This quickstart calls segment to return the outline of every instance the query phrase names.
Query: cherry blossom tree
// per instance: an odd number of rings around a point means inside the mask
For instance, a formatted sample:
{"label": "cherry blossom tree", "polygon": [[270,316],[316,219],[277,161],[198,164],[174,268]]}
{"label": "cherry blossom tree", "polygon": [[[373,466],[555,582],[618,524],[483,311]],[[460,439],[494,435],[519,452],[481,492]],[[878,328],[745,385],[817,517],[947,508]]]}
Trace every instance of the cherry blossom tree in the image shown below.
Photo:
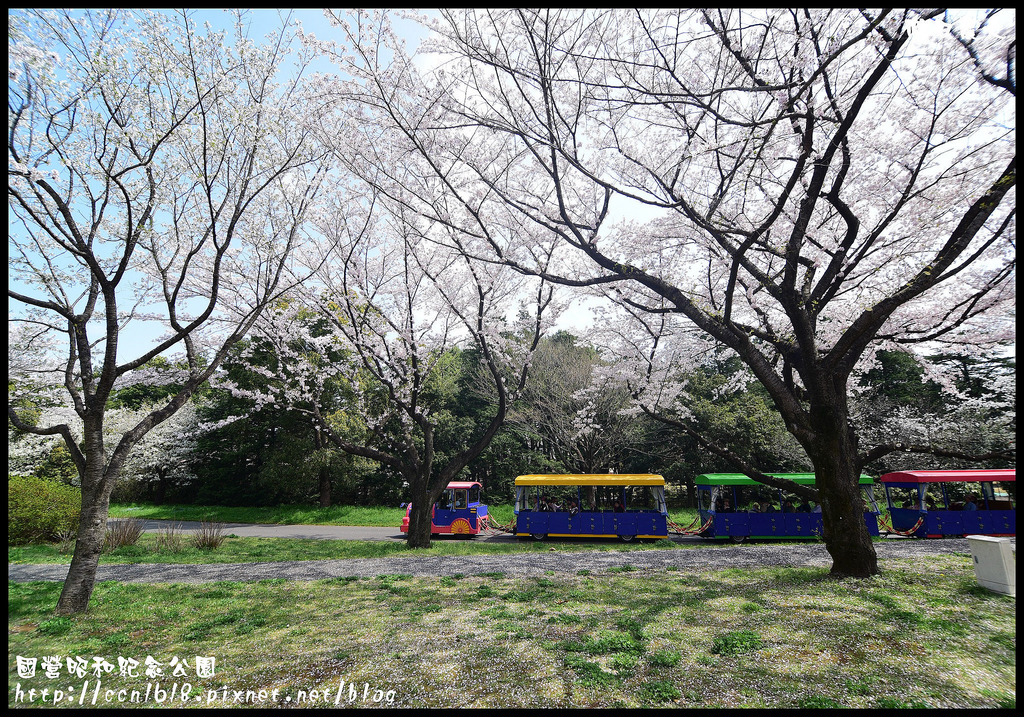
{"label": "cherry blossom tree", "polygon": [[851,397],[851,412],[860,430],[863,444],[870,447],[864,454],[865,461],[879,460],[872,468],[878,473],[914,469],[926,454],[935,458],[937,468],[968,468],[981,462],[985,467],[1012,467],[1015,454],[1015,381],[1012,362],[1008,365],[998,358],[989,360],[975,352],[970,355],[945,354],[920,360],[907,353],[879,352],[880,369],[873,369],[865,375]]}
{"label": "cherry blossom tree", "polygon": [[[190,467],[196,440],[203,430],[198,420],[194,401],[190,400],[178,411],[144,435],[128,454],[121,471],[120,480],[154,484],[157,502],[161,502],[168,483],[186,484],[194,480]],[[8,464],[11,473],[30,473],[39,467],[56,446],[67,446],[62,436],[25,433],[16,430],[9,433]],[[137,408],[112,408],[106,412],[104,424],[104,441],[109,444],[116,444],[126,432],[135,426],[159,406],[143,405]],[[83,435],[83,422],[70,404],[59,407],[47,407],[36,420],[36,426],[67,425],[76,442],[81,442]]]}
{"label": "cherry blossom tree", "polygon": [[[457,252],[441,251],[423,238],[432,229],[370,190],[373,200],[339,206],[337,213],[322,213],[320,230],[331,240],[332,259],[313,258],[320,270],[276,308],[260,317],[252,345],[264,353],[270,345],[274,360],[264,368],[264,384],[248,389],[223,379],[217,384],[253,401],[255,406],[276,405],[307,414],[317,430],[342,451],[378,462],[403,477],[412,505],[407,545],[414,548],[430,546],[432,507],[449,483],[491,443],[527,379],[531,356],[549,323],[554,291],[542,281],[532,280],[532,308],[508,315],[519,306],[530,280],[499,265],[477,267]],[[442,401],[434,400],[452,349],[469,346],[477,351],[495,403],[493,416],[478,434],[464,436],[464,448],[441,460],[435,447]]]}
{"label": "cherry blossom tree", "polygon": [[[196,443],[203,430],[198,418],[194,397],[165,421],[157,425],[143,437],[128,455],[122,469],[121,476],[141,485],[151,486],[150,493],[157,504],[163,503],[169,487],[188,485],[196,480],[190,466],[195,457]],[[145,405],[137,409],[121,409],[113,411],[109,423],[112,428],[110,441],[114,442],[159,406]]]}
{"label": "cherry blossom tree", "polygon": [[[24,10],[9,15],[9,188],[10,318],[38,360],[15,376],[9,396],[9,420],[21,431],[63,437],[80,473],[84,507],[76,549],[57,607],[59,614],[86,611],[106,527],[110,494],[131,450],[146,434],[180,409],[289,281],[288,256],[305,235],[304,223],[322,176],[323,154],[309,139],[299,74],[286,75],[285,60],[306,61],[293,44],[287,22],[268,38],[250,39],[246,14],[235,14],[226,31],[198,27],[193,14],[110,10],[66,12]],[[142,367],[154,357],[181,352],[180,390],[111,439],[106,433],[108,399],[116,389],[147,378]],[[82,426],[81,441],[68,421],[39,425],[27,419],[26,405],[52,391],[62,391]],[[129,345],[127,327],[140,321],[159,326],[163,332],[150,347]]]}
{"label": "cherry blossom tree", "polygon": [[[326,15],[345,35],[345,44],[306,35],[307,45],[334,61],[340,73],[321,77],[318,87],[325,109],[319,136],[345,170],[349,190],[335,205],[336,212],[324,215],[317,229],[329,239],[329,255],[310,254],[308,264],[319,266],[315,281],[305,285],[302,306],[313,307],[330,322],[336,342],[353,359],[334,366],[347,371],[346,383],[354,389],[355,413],[367,423],[362,431],[342,433],[313,408],[313,416],[331,441],[346,452],[377,461],[403,475],[412,501],[409,547],[429,547],[432,506],[455,475],[487,448],[504,422],[509,407],[526,383],[533,351],[562,308],[550,284],[500,263],[471,263],[463,245],[477,241],[477,231],[482,224],[506,235],[535,230],[507,212],[486,219],[449,216],[447,181],[459,183],[459,177],[443,177],[419,145],[420,138],[389,118],[389,103],[376,100],[385,89],[377,80],[384,74],[409,93],[398,100],[427,123],[435,109],[429,96],[414,93],[421,86],[417,68],[403,52],[389,52],[388,45],[401,45],[397,36],[358,10],[351,17],[329,11]],[[494,414],[480,434],[467,437],[465,448],[435,466],[435,426],[429,395],[433,376],[452,347],[474,349],[493,390]],[[423,205],[435,207],[435,213],[418,211]],[[293,340],[278,341],[278,351]]]}
{"label": "cherry blossom tree", "polygon": [[[638,376],[652,379],[637,404],[689,431],[673,360],[723,346],[734,352],[769,395],[816,471],[815,487],[785,486],[822,504],[825,540],[836,576],[868,576],[878,571],[856,480],[871,448],[862,445],[847,402],[851,376],[867,367],[878,349],[937,342],[990,345],[1013,338],[1015,207],[1015,154],[1012,106],[1015,89],[1014,23],[988,14],[977,24],[933,10],[537,10],[444,10],[428,25],[435,33],[433,70],[419,83],[380,58],[402,56],[385,16],[338,24],[366,61],[349,69],[364,72],[366,114],[397,126],[445,196],[403,196],[409,211],[464,232],[453,245],[478,262],[498,263],[606,297],[618,309],[612,320]],[[759,481],[778,484],[752,466],[740,466]],[[731,454],[702,435],[708,449]]]}

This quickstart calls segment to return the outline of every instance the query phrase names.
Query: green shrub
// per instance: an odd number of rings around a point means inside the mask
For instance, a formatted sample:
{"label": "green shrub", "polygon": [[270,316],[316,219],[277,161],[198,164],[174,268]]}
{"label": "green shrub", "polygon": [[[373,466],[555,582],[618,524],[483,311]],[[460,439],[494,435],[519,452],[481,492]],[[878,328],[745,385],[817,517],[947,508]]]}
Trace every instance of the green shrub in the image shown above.
{"label": "green shrub", "polygon": [[37,477],[47,481],[70,485],[72,481],[78,477],[78,470],[67,447],[62,441],[53,445],[47,456],[41,464],[37,466],[33,473]]}
{"label": "green shrub", "polygon": [[8,519],[9,545],[19,545],[50,540],[67,531],[77,531],[81,507],[81,490],[61,483],[28,476],[9,476]]}

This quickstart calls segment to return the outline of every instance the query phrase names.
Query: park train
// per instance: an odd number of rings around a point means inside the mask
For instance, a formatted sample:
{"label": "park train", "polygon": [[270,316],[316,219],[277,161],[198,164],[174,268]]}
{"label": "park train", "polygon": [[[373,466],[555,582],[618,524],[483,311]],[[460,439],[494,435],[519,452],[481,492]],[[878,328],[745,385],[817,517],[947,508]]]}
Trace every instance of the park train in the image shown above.
{"label": "park train", "polygon": [[[695,477],[698,513],[691,526],[681,527],[668,517],[664,477],[653,474],[540,474],[518,476],[515,481],[514,521],[505,527],[492,520],[481,498],[481,482],[452,481],[432,510],[431,534],[470,538],[486,530],[500,530],[524,538],[616,538],[624,542],[667,538],[670,533],[739,542],[749,539],[815,539],[822,535],[821,513],[778,489],[767,487],[741,474],[705,474]],[[864,518],[869,534],[930,538],[970,535],[1015,536],[1015,469],[974,469],[970,470],[910,470],[884,474],[876,481],[866,474],[859,477],[866,507]],[[772,474],[799,484],[814,484],[814,474]],[[874,491],[879,484],[884,490],[884,510],[880,510]],[[400,529],[407,534],[411,507],[409,503]]]}

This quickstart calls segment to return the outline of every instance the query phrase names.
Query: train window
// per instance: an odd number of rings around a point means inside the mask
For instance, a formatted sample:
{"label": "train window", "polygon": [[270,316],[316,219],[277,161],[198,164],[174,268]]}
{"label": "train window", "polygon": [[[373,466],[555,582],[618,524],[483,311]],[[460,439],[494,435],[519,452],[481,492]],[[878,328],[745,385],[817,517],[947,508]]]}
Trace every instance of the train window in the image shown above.
{"label": "train window", "polygon": [[700,510],[709,511],[711,510],[713,500],[712,495],[712,491],[708,490],[698,490],[698,504]]}
{"label": "train window", "polygon": [[625,504],[627,509],[632,510],[651,509],[653,506],[651,490],[644,486],[634,486],[626,488],[624,492],[626,499]]}

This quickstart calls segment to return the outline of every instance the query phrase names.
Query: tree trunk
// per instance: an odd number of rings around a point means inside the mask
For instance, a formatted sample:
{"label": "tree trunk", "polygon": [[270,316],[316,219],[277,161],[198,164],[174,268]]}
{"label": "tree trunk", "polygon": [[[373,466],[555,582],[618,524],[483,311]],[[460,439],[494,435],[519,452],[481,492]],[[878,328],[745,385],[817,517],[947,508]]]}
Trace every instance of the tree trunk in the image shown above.
{"label": "tree trunk", "polygon": [[409,517],[409,528],[407,540],[408,548],[431,548],[431,540],[432,508],[434,502],[429,494],[427,478],[419,477],[410,483],[410,490],[412,505]]}
{"label": "tree trunk", "polygon": [[[331,493],[330,466],[329,462],[321,456],[324,461],[320,467],[318,473],[319,501],[320,507],[325,508],[331,506]],[[327,446],[327,442],[324,438],[321,429],[318,425],[314,424],[314,435],[315,447],[318,453],[322,453]]]}
{"label": "tree trunk", "polygon": [[863,516],[865,504],[859,485],[859,471],[854,434],[848,423],[845,401],[840,399],[830,405],[812,410],[816,437],[812,446],[806,446],[816,473],[816,487],[820,495],[825,546],[834,561],[830,573],[835,577],[869,577],[878,574],[877,556]]}
{"label": "tree trunk", "polygon": [[98,561],[104,545],[110,496],[116,476],[108,475],[104,470],[103,461],[94,459],[89,462],[82,483],[82,510],[75,549],[68,573],[56,609],[57,614],[66,615],[86,612],[93,591]]}
{"label": "tree trunk", "polygon": [[331,506],[331,490],[330,471],[328,465],[324,465],[319,470],[319,506],[325,508]]}

